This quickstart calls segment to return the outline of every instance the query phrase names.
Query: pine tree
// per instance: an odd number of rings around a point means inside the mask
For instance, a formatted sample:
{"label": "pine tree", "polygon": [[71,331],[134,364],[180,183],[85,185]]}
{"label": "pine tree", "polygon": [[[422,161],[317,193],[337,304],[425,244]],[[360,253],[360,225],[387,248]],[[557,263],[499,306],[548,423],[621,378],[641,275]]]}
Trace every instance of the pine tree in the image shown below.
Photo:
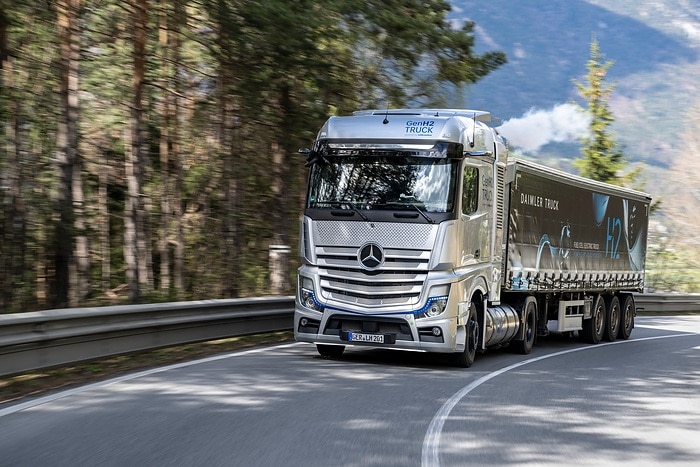
{"label": "pine tree", "polygon": [[624,180],[620,173],[626,164],[623,152],[616,141],[614,135],[609,128],[615,119],[609,107],[610,95],[614,89],[614,85],[608,85],[605,80],[607,72],[614,62],[604,60],[604,56],[601,52],[597,40],[593,39],[590,48],[590,58],[587,63],[586,84],[575,81],[576,86],[582,95],[587,101],[587,112],[591,119],[589,127],[590,134],[582,139],[581,158],[575,160],[574,165],[582,176],[601,181],[621,185]]}

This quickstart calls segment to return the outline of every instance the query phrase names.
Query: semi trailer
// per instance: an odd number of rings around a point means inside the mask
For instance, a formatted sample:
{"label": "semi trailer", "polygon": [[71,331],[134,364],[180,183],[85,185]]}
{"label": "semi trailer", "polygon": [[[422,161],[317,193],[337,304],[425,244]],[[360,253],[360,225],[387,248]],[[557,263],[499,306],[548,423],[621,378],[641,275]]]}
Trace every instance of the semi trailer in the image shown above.
{"label": "semi trailer", "polygon": [[643,291],[650,196],[644,193],[583,178],[522,159],[508,158],[508,141],[490,124],[489,112],[457,109],[360,110],[349,116],[329,117],[310,149],[304,149],[310,169],[306,201],[300,232],[300,261],[293,330],[297,341],[315,343],[320,355],[339,358],[347,345],[447,353],[457,366],[471,367],[477,353],[490,348],[507,346],[527,355],[538,337],[553,332],[575,334],[588,343],[629,338],[634,326],[635,307],[633,292]]}

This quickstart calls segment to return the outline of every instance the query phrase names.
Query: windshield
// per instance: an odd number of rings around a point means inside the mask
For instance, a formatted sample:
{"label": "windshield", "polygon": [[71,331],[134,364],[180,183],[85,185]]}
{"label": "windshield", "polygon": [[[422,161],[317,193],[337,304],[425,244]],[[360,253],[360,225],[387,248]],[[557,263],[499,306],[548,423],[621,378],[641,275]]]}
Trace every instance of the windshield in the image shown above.
{"label": "windshield", "polygon": [[313,208],[418,210],[430,213],[441,213],[452,212],[458,161],[444,158],[398,157],[378,157],[327,157],[324,162],[313,164],[308,195],[307,208]]}

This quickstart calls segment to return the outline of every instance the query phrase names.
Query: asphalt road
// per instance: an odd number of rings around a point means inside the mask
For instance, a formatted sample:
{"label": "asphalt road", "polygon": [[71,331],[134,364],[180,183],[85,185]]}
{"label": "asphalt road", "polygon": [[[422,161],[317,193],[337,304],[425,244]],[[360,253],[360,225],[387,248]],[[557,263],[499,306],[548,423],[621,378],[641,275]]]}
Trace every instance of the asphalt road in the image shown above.
{"label": "asphalt road", "polygon": [[523,465],[700,465],[700,316],[668,317],[639,317],[631,340],[593,346],[551,336],[539,343],[527,357],[498,350],[479,355],[472,369],[453,369],[443,357],[418,353],[349,349],[342,360],[321,359],[312,345],[296,343],[245,351],[140,373],[0,408],[0,466],[256,466]]}

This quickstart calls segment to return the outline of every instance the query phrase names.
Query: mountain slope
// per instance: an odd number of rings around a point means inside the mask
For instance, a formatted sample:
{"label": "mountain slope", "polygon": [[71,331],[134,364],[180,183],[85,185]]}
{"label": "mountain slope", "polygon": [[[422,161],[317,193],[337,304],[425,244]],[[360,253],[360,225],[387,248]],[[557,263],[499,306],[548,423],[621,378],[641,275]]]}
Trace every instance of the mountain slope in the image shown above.
{"label": "mountain slope", "polygon": [[[693,106],[689,99],[697,88],[700,44],[700,7],[693,6],[694,2],[678,0],[674,2],[611,0],[592,2],[582,1],[521,0],[517,2],[498,0],[487,2],[472,0],[453,0],[453,18],[458,22],[471,20],[477,23],[477,47],[481,50],[503,50],[508,55],[509,63],[466,91],[466,106],[488,110],[502,121],[521,116],[531,108],[546,109],[572,100],[581,101],[571,79],[584,80],[592,36],[596,38],[606,58],[615,62],[607,76],[609,84],[617,84],[611,104],[616,120],[614,128],[629,158],[664,167],[669,165],[668,154],[655,154],[660,149],[666,150],[675,148],[674,143],[664,143],[674,140]],[[692,35],[697,26],[697,37]]]}
{"label": "mountain slope", "polygon": [[[607,75],[607,84],[616,84],[609,104],[615,120],[611,128],[629,162],[644,162],[644,190],[661,202],[661,209],[653,218],[653,231],[649,241],[649,269],[671,286],[668,290],[698,290],[697,270],[700,263],[700,242],[694,232],[700,231],[700,79],[700,2],[696,0],[546,0],[492,1],[453,0],[453,17],[456,24],[469,20],[476,22],[476,51],[503,50],[510,62],[464,92],[465,102],[455,104],[491,111],[502,134],[511,140],[512,151],[572,172],[571,161],[579,155],[580,146],[574,136],[582,123],[565,103],[573,101],[585,104],[577,94],[572,78],[584,83],[592,36],[596,38],[606,59],[614,62]],[[650,279],[650,287],[659,287]]]}

